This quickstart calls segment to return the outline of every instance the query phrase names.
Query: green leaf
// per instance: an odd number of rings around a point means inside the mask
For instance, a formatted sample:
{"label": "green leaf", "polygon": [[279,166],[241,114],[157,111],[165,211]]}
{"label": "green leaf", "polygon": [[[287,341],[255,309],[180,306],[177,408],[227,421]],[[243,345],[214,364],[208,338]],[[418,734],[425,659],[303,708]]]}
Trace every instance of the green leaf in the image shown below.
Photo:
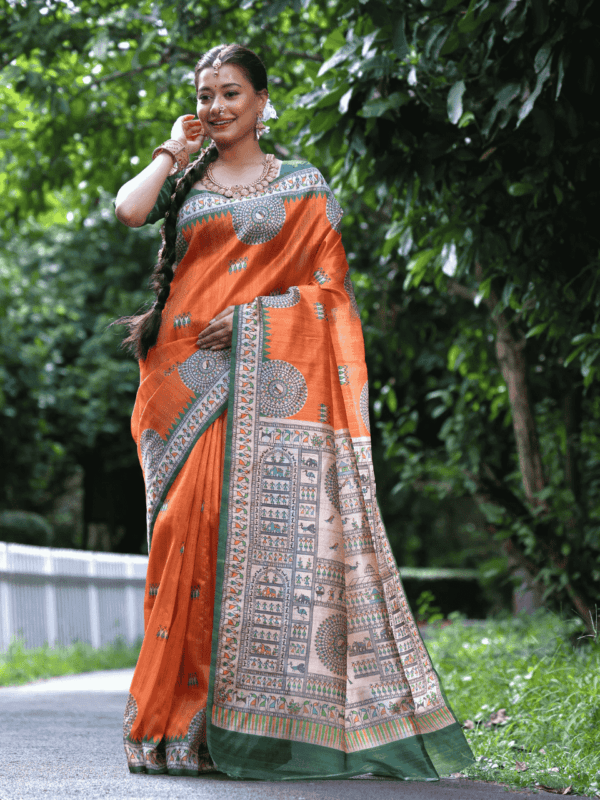
{"label": "green leaf", "polygon": [[379,98],[371,100],[364,104],[361,110],[358,112],[360,116],[367,118],[377,117],[381,116],[387,111],[398,108],[408,102],[410,98],[407,94],[400,92],[396,92],[385,98]]}
{"label": "green leaf", "polygon": [[495,96],[497,101],[488,115],[484,124],[482,131],[485,136],[489,133],[499,113],[507,109],[510,104],[518,95],[520,91],[520,84],[516,83],[510,83],[505,85],[502,89],[497,92]]}
{"label": "green leaf", "polygon": [[460,356],[465,356],[462,349],[458,344],[453,344],[448,352],[447,364],[450,371],[454,371],[458,365],[457,363]]}
{"label": "green leaf", "polygon": [[549,57],[545,66],[538,75],[536,85],[533,92],[529,96],[520,108],[517,121],[517,129],[521,123],[528,115],[532,110],[536,101],[540,94],[546,81],[550,77],[551,71],[551,60]]}
{"label": "green leaf", "polygon": [[462,99],[466,88],[464,81],[460,80],[455,83],[451,88],[448,94],[447,103],[447,110],[450,121],[454,124],[458,124],[463,114],[463,104]]}
{"label": "green leaf", "polygon": [[532,193],[534,190],[534,186],[529,183],[515,183],[510,185],[507,190],[510,195],[514,197],[520,196]]}
{"label": "green leaf", "polygon": [[358,39],[351,42],[347,43],[330,58],[322,64],[318,72],[318,78],[330,70],[345,61],[348,57],[354,53],[360,43]]}
{"label": "green leaf", "polygon": [[389,387],[389,390],[386,395],[386,402],[391,412],[394,413],[396,412],[398,406],[396,394],[393,388]]}
{"label": "green leaf", "polygon": [[352,96],[353,90],[352,86],[341,98],[339,102],[338,108],[340,113],[343,114],[347,113],[350,100]]}
{"label": "green leaf", "polygon": [[528,331],[525,338],[529,338],[534,336],[538,336],[545,331],[549,324],[549,322],[544,322],[546,323],[541,323],[535,326]]}
{"label": "green leaf", "polygon": [[392,32],[392,45],[399,58],[404,59],[409,54],[410,50],[408,42],[405,33],[405,16],[401,13],[397,18],[393,25]]}
{"label": "green leaf", "polygon": [[461,117],[458,123],[458,127],[461,128],[467,127],[472,121],[475,121],[475,115],[471,111],[467,112],[464,112]]}

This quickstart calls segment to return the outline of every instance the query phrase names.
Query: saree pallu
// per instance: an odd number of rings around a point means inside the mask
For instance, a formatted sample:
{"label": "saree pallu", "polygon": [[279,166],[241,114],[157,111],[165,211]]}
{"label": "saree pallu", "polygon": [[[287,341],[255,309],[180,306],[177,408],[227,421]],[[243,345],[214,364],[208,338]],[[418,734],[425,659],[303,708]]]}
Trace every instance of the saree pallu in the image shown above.
{"label": "saree pallu", "polygon": [[[308,162],[284,162],[279,176],[260,195],[235,201],[209,192],[192,190],[178,215],[178,263],[156,346],[141,365],[141,382],[131,423],[146,481],[149,561],[145,607],[146,632],[125,714],[124,739],[130,771],[194,775],[216,768],[234,777],[274,780],[345,777],[366,773],[418,780],[435,780],[470,763],[472,754],[452,713],[408,605],[377,506],[369,430],[368,383],[361,326],[340,234],[341,209],[319,171]],[[226,351],[198,350],[195,339],[213,317],[230,304],[235,306],[232,348]],[[175,179],[168,179],[148,222],[162,217]]]}

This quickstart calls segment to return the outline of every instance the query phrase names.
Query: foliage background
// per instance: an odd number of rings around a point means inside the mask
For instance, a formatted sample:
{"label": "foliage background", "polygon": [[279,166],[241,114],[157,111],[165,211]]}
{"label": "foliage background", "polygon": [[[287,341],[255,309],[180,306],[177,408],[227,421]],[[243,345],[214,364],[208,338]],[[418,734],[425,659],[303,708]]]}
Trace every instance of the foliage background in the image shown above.
{"label": "foliage background", "polygon": [[[111,200],[120,185],[136,173],[179,115],[194,110],[191,70],[200,53],[219,42],[239,41],[259,51],[269,68],[271,97],[281,116],[264,147],[282,157],[306,157],[324,171],[346,212],[342,230],[363,319],[371,382],[371,404],[380,502],[398,561],[407,565],[476,567],[492,587],[517,568],[543,586],[549,603],[574,607],[585,617],[594,602],[593,584],[600,578],[599,404],[595,395],[599,354],[597,201],[599,181],[598,83],[593,54],[598,31],[589,0],[242,0],[140,2],[1,0],[2,203],[4,212],[0,274],[3,463],[1,507],[51,515],[55,543],[92,546],[94,525],[104,525],[106,547],[137,552],[142,544],[143,495],[128,426],[138,370],[118,349],[119,334],[105,326],[119,314],[132,312],[148,297],[145,284],[157,244],[157,230],[127,231],[113,219]],[[76,477],[84,495],[83,522],[58,498]]]}

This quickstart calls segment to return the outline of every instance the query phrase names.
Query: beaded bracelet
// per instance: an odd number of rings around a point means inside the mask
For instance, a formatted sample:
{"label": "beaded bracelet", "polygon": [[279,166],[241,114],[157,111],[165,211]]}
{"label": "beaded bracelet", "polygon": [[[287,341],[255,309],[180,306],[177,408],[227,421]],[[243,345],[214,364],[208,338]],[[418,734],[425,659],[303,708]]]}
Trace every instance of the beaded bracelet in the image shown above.
{"label": "beaded bracelet", "polygon": [[185,146],[180,141],[173,139],[169,139],[154,150],[152,156],[153,161],[160,152],[166,152],[173,157],[173,166],[168,175],[173,175],[187,166],[190,160]]}

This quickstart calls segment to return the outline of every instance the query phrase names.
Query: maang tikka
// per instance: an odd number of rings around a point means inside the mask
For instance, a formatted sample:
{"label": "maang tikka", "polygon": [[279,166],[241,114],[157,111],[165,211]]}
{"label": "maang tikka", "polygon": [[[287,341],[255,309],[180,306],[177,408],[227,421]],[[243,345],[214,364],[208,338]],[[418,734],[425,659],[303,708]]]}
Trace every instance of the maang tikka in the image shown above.
{"label": "maang tikka", "polygon": [[218,77],[218,72],[222,64],[220,57],[220,53],[219,53],[213,64],[214,76],[214,77]]}

